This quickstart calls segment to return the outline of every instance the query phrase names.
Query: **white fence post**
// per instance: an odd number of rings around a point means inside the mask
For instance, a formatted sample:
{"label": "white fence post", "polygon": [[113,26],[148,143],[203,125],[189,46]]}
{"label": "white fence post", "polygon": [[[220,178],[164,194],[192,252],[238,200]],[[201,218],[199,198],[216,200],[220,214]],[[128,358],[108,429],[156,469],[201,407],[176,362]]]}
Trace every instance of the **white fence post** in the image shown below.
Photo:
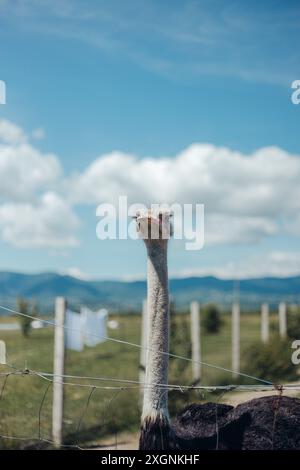
{"label": "white fence post", "polygon": [[279,333],[281,338],[286,338],[287,334],[287,312],[286,303],[282,302],[279,305]]}
{"label": "white fence post", "polygon": [[54,343],[54,367],[53,398],[52,421],[52,432],[54,444],[58,448],[62,443],[63,417],[64,394],[63,393],[63,380],[65,360],[65,343],[64,330],[66,306],[66,300],[62,297],[57,297],[55,301],[55,320]]}
{"label": "white fence post", "polygon": [[263,303],[261,309],[261,339],[263,343],[267,343],[269,340],[269,306],[267,303]]}
{"label": "white fence post", "polygon": [[148,346],[148,328],[149,320],[147,308],[147,301],[145,298],[142,305],[141,332],[141,339],[140,362],[139,372],[140,392],[140,400],[142,406],[144,393],[144,388],[143,384],[145,383],[146,373],[146,368],[148,352],[147,348]]}
{"label": "white fence post", "polygon": [[239,374],[240,370],[240,307],[239,303],[233,303],[232,308],[232,369],[233,373],[232,374],[233,378],[237,378]]}
{"label": "white fence post", "polygon": [[0,340],[0,364],[5,365],[6,363],[6,343],[2,340]]}
{"label": "white fence post", "polygon": [[193,383],[196,384],[200,382],[201,378],[201,354],[200,321],[200,310],[199,303],[195,301],[190,303],[191,325],[191,333],[192,355],[192,359],[194,362],[192,363]]}

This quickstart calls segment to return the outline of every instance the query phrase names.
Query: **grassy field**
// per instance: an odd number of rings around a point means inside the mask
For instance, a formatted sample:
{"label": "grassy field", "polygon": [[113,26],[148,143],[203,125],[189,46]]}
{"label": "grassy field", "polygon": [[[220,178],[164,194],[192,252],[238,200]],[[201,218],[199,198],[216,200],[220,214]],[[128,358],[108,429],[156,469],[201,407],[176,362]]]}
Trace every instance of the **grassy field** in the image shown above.
{"label": "grassy field", "polygon": [[[65,444],[98,445],[105,436],[119,433],[125,430],[136,431],[139,425],[139,392],[136,387],[129,390],[104,390],[94,389],[87,408],[87,401],[92,389],[70,385],[65,385],[64,440]],[[34,444],[34,439],[40,436],[51,440],[51,413],[52,385],[42,378],[25,374],[16,376],[12,375],[6,380],[0,376],[0,395],[3,391],[0,401],[0,435],[5,436],[18,436],[26,440],[0,439],[0,448],[24,448]],[[93,348],[86,348],[82,353],[67,351],[66,362],[66,374],[93,376],[138,380],[139,349],[125,345],[107,341]],[[28,338],[24,338],[19,331],[0,331],[0,338],[5,340],[7,348],[8,362],[21,369],[26,368],[36,371],[53,372],[53,328],[32,331]],[[216,335],[205,335],[202,340],[203,361],[227,368],[231,368],[231,349],[230,340],[231,336],[230,317],[224,314],[224,323],[220,333]],[[140,317],[135,315],[129,316],[124,315],[117,318],[120,327],[116,330],[109,330],[109,336],[135,343],[140,343]],[[260,335],[260,316],[256,314],[242,314],[241,323],[241,355]],[[170,368],[170,383],[191,384],[191,363],[173,359]],[[232,375],[207,367],[203,367],[203,384],[229,383]],[[180,406],[201,399],[212,399],[211,393],[204,396],[195,391],[187,394],[181,394],[181,399],[173,403],[173,409],[179,402]],[[185,315],[176,315],[177,330],[188,332],[189,318]],[[93,382],[89,380],[80,380],[80,384],[110,385],[114,386],[120,384]],[[183,355],[186,345],[173,344],[173,351]],[[277,319],[272,314],[273,329],[277,324]],[[7,371],[6,366],[0,366],[0,372]],[[46,446],[43,442],[37,446]],[[3,317],[0,321],[8,322]],[[68,379],[74,383],[75,379]]]}

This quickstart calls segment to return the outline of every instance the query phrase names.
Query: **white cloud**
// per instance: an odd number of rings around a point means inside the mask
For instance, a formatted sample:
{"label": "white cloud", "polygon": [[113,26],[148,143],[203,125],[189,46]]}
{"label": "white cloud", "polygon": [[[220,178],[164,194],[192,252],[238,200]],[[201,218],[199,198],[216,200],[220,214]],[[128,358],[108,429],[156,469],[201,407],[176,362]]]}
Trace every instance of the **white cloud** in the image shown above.
{"label": "white cloud", "polygon": [[286,221],[285,226],[285,230],[289,233],[296,236],[300,236],[300,213],[298,213],[294,215],[296,216],[291,217],[291,219]]}
{"label": "white cloud", "polygon": [[23,130],[11,122],[4,120],[0,120],[0,200],[31,200],[38,191],[53,189],[60,179],[62,175],[62,169],[58,158],[52,154],[44,154],[35,148],[28,142],[28,138]]}
{"label": "white cloud", "polygon": [[222,243],[224,244],[228,243],[229,244],[242,242],[247,243],[255,243],[268,236],[274,235],[277,231],[276,223],[266,217],[255,217],[223,215],[219,214],[213,215],[207,215],[207,222],[205,225],[205,244],[218,244]]}
{"label": "white cloud", "polygon": [[49,154],[42,154],[28,143],[26,143],[16,146],[8,145],[0,146],[0,178],[1,182],[0,191],[0,200],[30,200],[36,195],[38,191],[47,190],[55,187],[62,175],[60,163],[56,156]]}
{"label": "white cloud", "polygon": [[103,202],[117,202],[120,195],[127,195],[130,203],[203,203],[205,207],[205,244],[254,243],[278,233],[286,233],[300,237],[300,156],[292,155],[277,147],[261,148],[249,156],[229,149],[208,144],[193,144],[174,157],[144,158],[118,151],[98,157],[81,173],[64,179],[59,159],[56,155],[43,153],[30,144],[28,135],[19,127],[8,121],[0,120],[0,237],[16,246],[74,246],[77,241],[74,232],[78,222],[73,208],[78,204],[97,204]]}
{"label": "white cloud", "polygon": [[23,143],[27,141],[27,137],[23,130],[19,127],[13,123],[7,120],[1,118],[0,123],[0,143],[15,144],[19,144]]}
{"label": "white cloud", "polygon": [[57,248],[75,246],[78,242],[75,235],[75,231],[78,225],[78,220],[72,209],[71,205],[64,198],[53,190],[59,190],[62,183],[62,170],[59,160],[55,155],[42,153],[30,144],[28,135],[21,128],[3,118],[0,123],[0,238],[5,241],[17,247],[53,247]]}
{"label": "white cloud", "polygon": [[79,222],[68,203],[63,199],[54,193],[45,193],[40,199],[37,204],[25,203],[7,203],[0,205],[0,234],[2,239],[17,247],[25,248],[30,247],[50,247],[54,248],[71,247],[78,245],[78,241],[74,234]]}
{"label": "white cloud", "polygon": [[262,148],[250,155],[246,155],[228,149],[206,144],[193,144],[175,157],[151,158],[141,158],[120,152],[115,152],[101,156],[94,161],[82,174],[75,176],[69,180],[70,197],[74,202],[85,203],[117,202],[119,195],[127,195],[129,203],[138,202],[147,204],[156,203],[205,203],[206,243],[252,242],[274,234],[283,229],[295,233],[300,229],[297,219],[300,209],[300,158],[275,147]]}
{"label": "white cloud", "polygon": [[265,277],[280,277],[299,276],[300,257],[300,252],[273,251],[263,254],[253,256],[238,262],[230,262],[217,266],[182,270],[176,273],[175,277],[205,276],[212,275],[222,279],[241,279]]}
{"label": "white cloud", "polygon": [[59,274],[63,275],[67,275],[80,280],[86,281],[91,280],[91,276],[86,273],[79,268],[77,267],[70,267],[59,271]]}

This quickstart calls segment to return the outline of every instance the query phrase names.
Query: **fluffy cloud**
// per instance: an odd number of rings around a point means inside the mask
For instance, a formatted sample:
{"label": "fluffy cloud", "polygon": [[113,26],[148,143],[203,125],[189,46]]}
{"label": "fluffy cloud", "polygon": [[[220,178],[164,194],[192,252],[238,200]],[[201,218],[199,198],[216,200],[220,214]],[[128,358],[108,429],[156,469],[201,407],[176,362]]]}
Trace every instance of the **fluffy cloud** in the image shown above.
{"label": "fluffy cloud", "polygon": [[75,180],[73,195],[74,200],[95,203],[103,201],[116,200],[120,194],[126,194],[133,202],[204,202],[211,211],[221,213],[225,212],[246,215],[270,215],[300,207],[300,187],[298,183],[300,172],[300,159],[276,147],[263,148],[248,156],[228,149],[206,144],[194,144],[175,157],[155,158],[146,158],[140,159],[135,156],[117,152],[101,156],[97,159],[80,175]]}
{"label": "fluffy cloud", "polygon": [[206,218],[205,229],[205,244],[229,244],[242,242],[247,243],[255,243],[268,236],[274,235],[277,231],[277,227],[276,223],[266,217],[244,216],[238,216],[214,214],[210,215],[208,214]]}
{"label": "fluffy cloud", "polygon": [[25,203],[7,203],[0,205],[0,233],[3,240],[17,247],[46,247],[59,248],[67,246],[76,246],[78,243],[74,235],[76,229],[78,225],[78,220],[71,208],[61,197],[54,193],[45,193],[40,199],[37,204]]}
{"label": "fluffy cloud", "polygon": [[264,276],[284,277],[289,276],[299,276],[300,252],[274,251],[250,257],[239,262],[228,262],[223,265],[200,269],[184,270],[176,273],[174,277],[183,277],[209,275],[213,275],[222,279],[239,279],[256,278]]}
{"label": "fluffy cloud", "polygon": [[61,176],[61,169],[59,161],[54,155],[48,154],[42,154],[30,145],[26,143],[15,146],[11,145],[0,146],[0,178],[1,182],[0,191],[0,200],[31,200],[38,192],[55,186]]}
{"label": "fluffy cloud", "polygon": [[23,130],[10,122],[5,120],[0,120],[0,178],[1,182],[0,191],[0,201],[9,200],[30,200],[35,196],[38,191],[53,189],[59,180],[62,174],[61,166],[57,156],[50,154],[43,154],[32,146]]}
{"label": "fluffy cloud", "polygon": [[27,137],[23,130],[19,127],[13,123],[7,120],[1,118],[0,123],[0,143],[15,144],[19,144],[23,143],[27,141]]}
{"label": "fluffy cloud", "polygon": [[276,147],[262,148],[250,155],[207,144],[193,144],[175,157],[143,158],[117,151],[98,157],[80,174],[64,178],[59,160],[55,155],[42,153],[31,144],[28,135],[19,127],[8,121],[0,120],[0,176],[1,180],[0,195],[0,236],[5,240],[18,246],[72,246],[76,244],[75,231],[78,221],[73,208],[79,204],[98,204],[102,202],[117,202],[120,195],[127,195],[129,203],[203,203],[205,207],[205,244],[253,243],[277,233],[287,233],[300,237],[300,158]]}
{"label": "fluffy cloud", "polygon": [[300,209],[300,158],[289,154],[280,148],[274,147],[263,148],[250,155],[245,155],[241,153],[207,144],[194,144],[173,158],[169,157],[157,158],[139,158],[135,156],[118,152],[100,156],[80,175],[73,177],[70,182],[71,199],[75,202],[88,203],[116,202],[120,194],[127,195],[130,202],[139,202],[148,204],[158,202],[201,203],[205,204],[206,220],[206,241],[210,243],[249,242],[274,234],[280,229],[282,223],[286,230],[295,233],[300,230],[300,221],[296,219]]}
{"label": "fluffy cloud", "polygon": [[72,209],[71,205],[61,196],[52,190],[60,188],[62,181],[62,171],[60,163],[57,157],[51,154],[43,154],[31,145],[28,137],[21,128],[6,120],[0,120],[0,238],[15,246],[22,247],[58,247],[73,246],[77,244],[74,233],[78,224],[78,220]]}
{"label": "fluffy cloud", "polygon": [[293,235],[300,237],[300,214],[298,211],[298,213],[290,219],[285,222],[285,231]]}

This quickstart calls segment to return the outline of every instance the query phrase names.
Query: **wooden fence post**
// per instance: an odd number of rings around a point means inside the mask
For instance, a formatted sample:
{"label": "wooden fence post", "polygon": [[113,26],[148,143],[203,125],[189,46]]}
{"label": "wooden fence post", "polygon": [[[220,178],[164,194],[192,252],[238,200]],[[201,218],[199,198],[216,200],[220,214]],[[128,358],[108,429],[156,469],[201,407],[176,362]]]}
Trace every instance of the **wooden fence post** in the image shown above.
{"label": "wooden fence post", "polygon": [[201,339],[200,335],[201,331],[200,324],[200,310],[199,303],[195,301],[190,303],[191,325],[191,334],[192,356],[192,360],[194,361],[192,364],[193,384],[197,384],[201,381]]}
{"label": "wooden fence post", "polygon": [[286,303],[282,302],[279,305],[279,333],[281,338],[286,338],[287,334],[287,314]]}
{"label": "wooden fence post", "polygon": [[232,374],[233,378],[237,378],[239,376],[240,368],[240,307],[239,303],[234,302],[232,306],[232,369],[233,373]]}
{"label": "wooden fence post", "polygon": [[63,433],[63,407],[64,403],[63,380],[65,361],[65,341],[64,330],[66,307],[66,300],[62,297],[57,297],[55,301],[55,320],[54,343],[54,357],[53,398],[52,421],[52,434],[55,447],[59,447],[62,443]]}
{"label": "wooden fence post", "polygon": [[267,343],[269,340],[269,306],[267,303],[263,303],[261,309],[261,338],[263,343]]}

